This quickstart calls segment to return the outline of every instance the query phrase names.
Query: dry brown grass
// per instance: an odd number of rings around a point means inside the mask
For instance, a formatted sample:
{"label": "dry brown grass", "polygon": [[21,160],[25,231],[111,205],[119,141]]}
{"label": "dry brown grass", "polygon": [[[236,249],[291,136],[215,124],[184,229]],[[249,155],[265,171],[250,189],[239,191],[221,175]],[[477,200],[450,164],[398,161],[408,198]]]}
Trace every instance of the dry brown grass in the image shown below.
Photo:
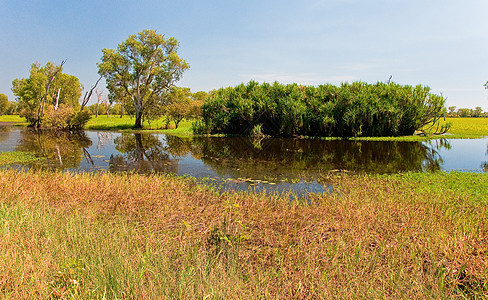
{"label": "dry brown grass", "polygon": [[331,298],[440,298],[487,297],[488,253],[488,211],[485,203],[461,197],[455,193],[428,192],[399,177],[346,176],[329,178],[336,188],[336,193],[314,196],[308,204],[260,194],[219,194],[190,180],[164,176],[67,174],[63,173],[19,173],[12,171],[1,171],[0,177],[0,295],[13,298],[135,298],[169,298],[304,299]]}

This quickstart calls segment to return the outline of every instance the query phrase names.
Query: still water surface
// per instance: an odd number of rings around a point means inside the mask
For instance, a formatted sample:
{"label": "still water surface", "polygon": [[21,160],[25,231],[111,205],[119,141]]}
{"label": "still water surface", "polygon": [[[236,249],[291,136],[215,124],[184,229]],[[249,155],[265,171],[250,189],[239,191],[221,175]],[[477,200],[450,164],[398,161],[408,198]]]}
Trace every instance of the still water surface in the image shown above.
{"label": "still water surface", "polygon": [[50,133],[37,134],[25,128],[7,127],[0,127],[0,151],[29,151],[42,158],[44,168],[75,171],[98,172],[102,171],[119,172],[135,172],[139,173],[160,172],[191,176],[209,183],[215,182],[233,190],[275,191],[284,192],[290,191],[299,195],[319,192],[330,191],[332,187],[318,183],[330,172],[344,171],[363,173],[396,173],[410,171],[449,171],[454,170],[478,172],[488,171],[488,139],[441,139],[423,142],[326,141],[277,138],[257,140],[236,137],[232,138],[215,138],[205,137],[183,138],[162,134],[140,134],[99,131],[88,131],[79,135],[57,135]]}

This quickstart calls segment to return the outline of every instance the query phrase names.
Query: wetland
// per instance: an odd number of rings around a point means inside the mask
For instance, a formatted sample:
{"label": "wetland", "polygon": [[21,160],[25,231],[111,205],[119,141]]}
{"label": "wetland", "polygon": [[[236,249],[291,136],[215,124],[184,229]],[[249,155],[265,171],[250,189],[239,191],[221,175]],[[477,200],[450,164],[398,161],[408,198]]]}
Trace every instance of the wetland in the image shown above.
{"label": "wetland", "polygon": [[8,166],[16,168],[35,168],[94,173],[98,172],[163,173],[193,177],[202,182],[223,187],[227,190],[293,192],[299,195],[329,191],[333,188],[324,180],[330,173],[343,172],[365,174],[392,174],[410,172],[463,171],[482,173],[488,169],[488,138],[476,139],[453,139],[443,138],[424,141],[372,141],[350,140],[324,140],[285,138],[267,138],[255,139],[244,137],[181,137],[158,133],[126,133],[109,131],[89,130],[76,134],[68,134],[34,131],[27,128],[2,126],[0,132],[0,152],[25,152],[39,158],[28,164]]}

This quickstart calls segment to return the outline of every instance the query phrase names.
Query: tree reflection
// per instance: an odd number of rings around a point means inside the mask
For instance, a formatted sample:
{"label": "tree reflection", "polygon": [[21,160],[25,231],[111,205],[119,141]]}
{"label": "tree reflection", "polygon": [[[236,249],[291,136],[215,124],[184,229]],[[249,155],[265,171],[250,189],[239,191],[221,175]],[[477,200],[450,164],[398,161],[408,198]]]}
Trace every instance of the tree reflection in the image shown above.
{"label": "tree reflection", "polygon": [[130,171],[139,173],[156,172],[165,172],[176,173],[178,168],[178,161],[170,159],[167,148],[163,142],[159,139],[157,135],[134,133],[135,134],[122,133],[121,136],[117,137],[114,141],[116,145],[116,150],[123,154],[118,154],[110,156],[110,165],[109,170],[115,172],[125,172]]}
{"label": "tree reflection", "polygon": [[[488,172],[488,161],[484,162],[481,165],[481,166],[483,170],[483,172]],[[487,150],[485,155],[488,155],[488,143],[487,146]]]}
{"label": "tree reflection", "polygon": [[23,130],[21,133],[21,139],[17,147],[17,151],[24,151],[34,153],[36,156],[44,158],[47,167],[53,169],[65,169],[78,167],[83,158],[85,158],[89,161],[92,161],[90,156],[86,148],[90,147],[92,144],[91,140],[88,138],[84,132],[73,133],[46,131]]}
{"label": "tree reflection", "polygon": [[8,140],[8,139],[10,135],[10,127],[8,126],[4,126],[0,125],[0,142],[4,142],[4,141]]}
{"label": "tree reflection", "polygon": [[[166,135],[132,133],[112,134],[98,133],[94,138],[97,150],[108,157],[109,170],[115,172],[162,172],[177,173],[180,160],[190,155],[197,160],[203,161],[206,174],[215,172],[220,176],[287,179],[296,178],[313,179],[325,173],[336,170],[344,170],[365,173],[395,173],[409,171],[438,171],[444,163],[439,150],[452,148],[448,140],[434,140],[426,142],[383,142],[338,140],[334,141],[269,138],[259,140],[259,147],[253,144],[253,140],[244,138],[220,138],[204,137],[182,138]],[[48,167],[62,169],[79,167],[81,160],[86,159],[92,166],[103,160],[97,159],[93,161],[87,148],[93,144],[86,134],[62,134],[50,132],[39,133],[22,129],[20,142],[16,149],[20,151],[27,151],[44,158]],[[190,175],[202,173],[202,164],[192,160],[184,165]],[[481,166],[487,171],[488,161]],[[210,166],[213,172],[206,172]],[[113,150],[112,140],[116,144]],[[0,130],[0,137],[5,135]]]}
{"label": "tree reflection", "polygon": [[194,143],[192,138],[181,138],[176,136],[168,135],[165,137],[166,145],[166,151],[174,157],[184,157],[191,153],[193,157],[198,159],[201,155],[200,156],[201,150],[200,152],[201,147],[200,147]]}
{"label": "tree reflection", "polygon": [[261,147],[257,148],[244,138],[195,138],[193,142],[201,148],[203,161],[222,174],[227,173],[231,170],[240,170],[236,174],[242,177],[270,176],[281,177],[287,177],[300,174],[315,175],[333,170],[342,170],[372,173],[394,173],[408,171],[435,171],[440,170],[443,160],[439,153],[440,149],[452,147],[446,139],[428,143],[416,142],[383,142],[361,141],[328,141],[289,139],[265,139],[260,143]]}

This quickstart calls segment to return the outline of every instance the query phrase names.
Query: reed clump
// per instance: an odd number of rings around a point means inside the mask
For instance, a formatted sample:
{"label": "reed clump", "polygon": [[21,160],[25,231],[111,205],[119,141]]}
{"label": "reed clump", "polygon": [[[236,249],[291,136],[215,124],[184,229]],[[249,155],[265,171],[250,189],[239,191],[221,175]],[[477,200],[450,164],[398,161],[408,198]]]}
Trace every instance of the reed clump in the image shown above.
{"label": "reed clump", "polygon": [[324,179],[335,187],[335,193],[311,196],[307,201],[300,202],[265,194],[233,193],[220,194],[191,180],[165,175],[140,175],[88,174],[0,171],[0,296],[14,299],[51,298],[163,299],[168,298],[194,299],[209,298],[223,299],[288,298],[310,299],[327,298],[450,298],[468,297],[481,298],[488,296],[488,228],[487,193],[478,191],[488,179],[486,174],[471,174],[479,180],[461,192],[453,186],[446,191],[434,187],[444,184],[458,174],[409,174],[402,176],[351,176],[335,175]]}

